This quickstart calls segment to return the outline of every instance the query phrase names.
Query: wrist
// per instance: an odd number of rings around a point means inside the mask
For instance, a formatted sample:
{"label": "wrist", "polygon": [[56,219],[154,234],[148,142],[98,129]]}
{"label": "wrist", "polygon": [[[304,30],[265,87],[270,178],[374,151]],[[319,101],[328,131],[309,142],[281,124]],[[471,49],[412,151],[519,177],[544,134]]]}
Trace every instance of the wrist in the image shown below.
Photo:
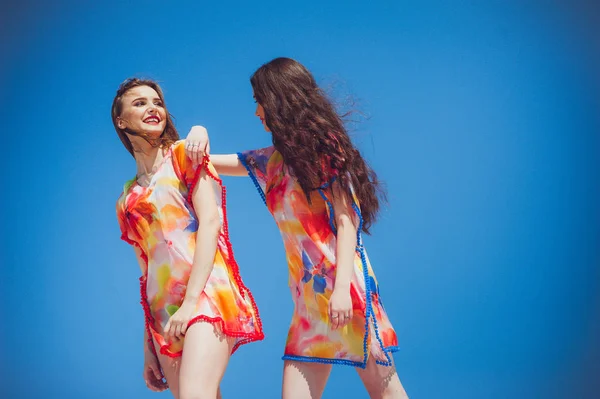
{"label": "wrist", "polygon": [[199,296],[195,295],[190,295],[186,294],[182,303],[182,307],[183,305],[190,306],[195,306],[197,303],[199,299]]}
{"label": "wrist", "polygon": [[336,281],[334,285],[334,289],[333,290],[334,292],[349,293],[350,291],[350,283],[348,282],[340,282]]}

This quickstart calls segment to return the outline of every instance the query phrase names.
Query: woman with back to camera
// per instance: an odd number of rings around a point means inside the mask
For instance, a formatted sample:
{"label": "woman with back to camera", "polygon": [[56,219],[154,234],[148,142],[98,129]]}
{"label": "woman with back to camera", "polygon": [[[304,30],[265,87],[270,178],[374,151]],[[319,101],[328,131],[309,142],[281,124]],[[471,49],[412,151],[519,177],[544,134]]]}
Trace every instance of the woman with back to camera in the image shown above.
{"label": "woman with back to camera", "polygon": [[252,296],[241,279],[228,236],[225,202],[225,188],[207,157],[195,163],[186,155],[183,141],[178,141],[178,134],[166,108],[162,91],[155,81],[132,78],[121,84],[114,99],[111,113],[114,126],[119,137],[136,162],[137,175],[126,183],[117,203],[117,215],[123,239],[133,246],[142,272],[140,283],[142,303],[145,315],[144,376],[148,388],[157,392],[169,388],[176,399],[220,397],[219,385],[231,355],[240,345],[262,339],[263,335],[260,318]]}
{"label": "woman with back to camera", "polygon": [[[288,263],[290,288],[295,307],[284,352],[283,398],[321,398],[333,364],[355,366],[371,398],[407,398],[395,368],[392,355],[397,349],[397,337],[382,304],[379,287],[362,242],[362,232],[368,233],[377,216],[379,208],[379,190],[377,176],[368,166],[350,139],[341,119],[308,70],[297,61],[287,58],[277,58],[259,68],[251,78],[257,115],[267,132],[271,132],[273,147],[227,155],[211,155],[211,161],[221,175],[251,176],[260,195],[275,219],[283,238]],[[199,126],[192,129],[186,140],[187,152],[198,158],[208,151],[208,136],[205,129]]]}

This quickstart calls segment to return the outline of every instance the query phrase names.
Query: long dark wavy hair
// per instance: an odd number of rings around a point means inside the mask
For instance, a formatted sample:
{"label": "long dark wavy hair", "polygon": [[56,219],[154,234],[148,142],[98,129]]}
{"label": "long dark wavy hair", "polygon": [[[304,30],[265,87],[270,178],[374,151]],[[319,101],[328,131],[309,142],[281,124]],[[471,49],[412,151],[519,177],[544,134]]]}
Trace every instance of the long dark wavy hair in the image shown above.
{"label": "long dark wavy hair", "polygon": [[[180,138],[173,122],[172,117],[167,110],[163,92],[158,83],[152,80],[136,78],[129,78],[120,84],[112,104],[111,113],[112,121],[117,134],[127,150],[135,157],[133,147],[126,133],[143,137],[154,147],[164,148],[168,148]],[[117,118],[121,115],[122,109],[122,98],[129,90],[140,86],[148,86],[156,91],[165,109],[166,115],[166,123],[164,131],[158,139],[152,140],[143,133],[139,132],[134,132],[127,129],[119,129],[117,122]]]}
{"label": "long dark wavy hair", "polygon": [[325,94],[318,86],[312,74],[300,63],[292,59],[282,57],[273,60],[261,66],[250,79],[256,101],[264,108],[266,124],[272,134],[272,139],[275,149],[280,152],[286,165],[297,180],[309,200],[313,190],[332,179],[334,172],[343,191],[350,195],[350,184],[352,185],[360,204],[363,221],[363,231],[369,234],[369,229],[376,220],[380,206],[380,200],[385,199],[385,194],[374,171],[370,168],[352,142],[344,125],[343,120]]}

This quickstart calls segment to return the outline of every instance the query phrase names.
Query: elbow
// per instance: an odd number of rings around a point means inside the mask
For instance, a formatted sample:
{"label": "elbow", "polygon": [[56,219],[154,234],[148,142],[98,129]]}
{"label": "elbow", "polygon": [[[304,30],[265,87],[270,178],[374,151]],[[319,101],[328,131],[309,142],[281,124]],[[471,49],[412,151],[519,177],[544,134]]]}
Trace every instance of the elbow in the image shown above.
{"label": "elbow", "polygon": [[218,212],[209,215],[205,215],[199,222],[199,230],[201,230],[209,235],[213,235],[217,236],[220,232],[222,227],[222,223]]}
{"label": "elbow", "polygon": [[207,223],[208,223],[209,230],[210,232],[216,234],[214,235],[218,235],[221,230],[222,227],[222,223],[220,217],[218,213],[216,213],[216,214],[210,217]]}
{"label": "elbow", "polygon": [[342,232],[356,233],[357,229],[357,225],[354,222],[349,215],[343,214],[344,215],[340,215],[335,219],[338,232],[338,234]]}

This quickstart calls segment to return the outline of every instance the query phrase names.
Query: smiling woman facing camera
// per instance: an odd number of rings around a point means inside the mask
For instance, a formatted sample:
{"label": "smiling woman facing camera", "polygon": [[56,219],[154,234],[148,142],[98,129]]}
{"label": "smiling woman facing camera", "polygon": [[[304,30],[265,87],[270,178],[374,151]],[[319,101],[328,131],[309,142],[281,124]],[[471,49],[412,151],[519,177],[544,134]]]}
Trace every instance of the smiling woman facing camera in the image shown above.
{"label": "smiling woman facing camera", "polygon": [[262,339],[263,335],[259,314],[251,294],[241,279],[228,236],[225,202],[225,188],[207,157],[196,163],[188,157],[164,103],[162,91],[156,82],[134,78],[121,83],[112,105],[112,121],[119,137],[136,162],[137,175],[126,183],[117,202],[117,215],[123,239],[133,246],[142,272],[140,283],[142,304],[145,315],[144,378],[149,389],[159,391],[169,388],[176,399],[219,397],[219,386],[231,354],[242,344]]}

